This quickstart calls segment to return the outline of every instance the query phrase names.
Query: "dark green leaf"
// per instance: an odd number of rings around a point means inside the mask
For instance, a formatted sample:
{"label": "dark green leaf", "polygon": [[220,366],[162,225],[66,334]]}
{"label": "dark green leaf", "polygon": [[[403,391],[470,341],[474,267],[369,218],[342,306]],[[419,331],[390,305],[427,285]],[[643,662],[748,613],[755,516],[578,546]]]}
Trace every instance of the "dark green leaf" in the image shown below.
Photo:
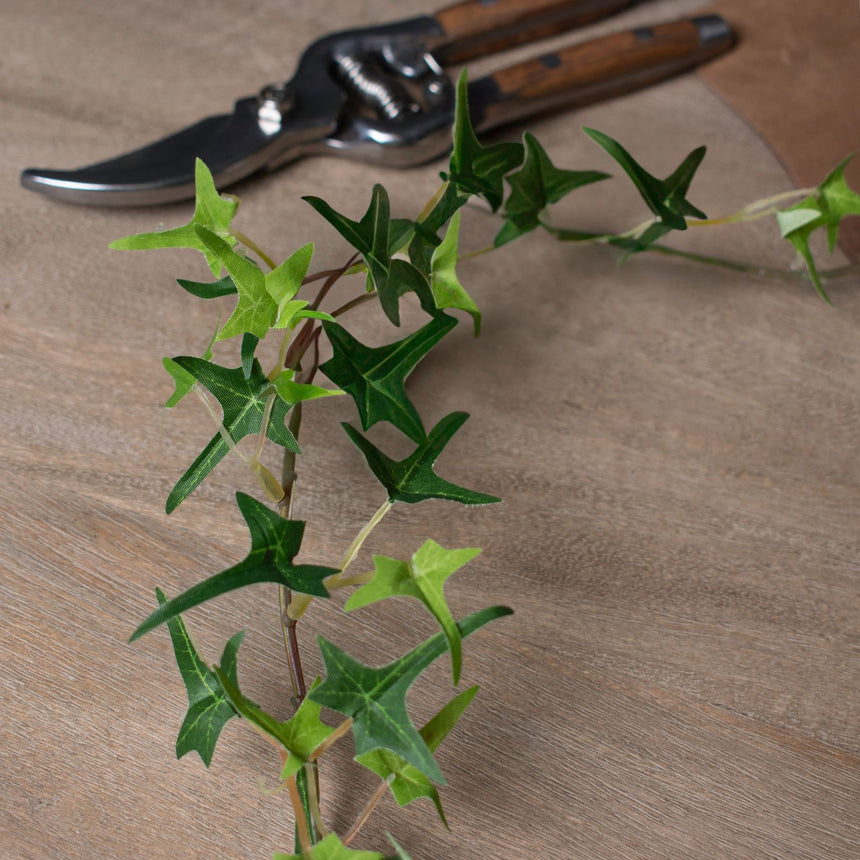
{"label": "dark green leaf", "polygon": [[114,249],[129,250],[144,250],[160,248],[191,248],[203,253],[214,275],[218,275],[220,271],[219,259],[197,233],[198,226],[206,228],[231,246],[237,242],[230,232],[230,224],[240,202],[235,197],[218,195],[211,173],[202,160],[198,158],[195,165],[196,203],[194,214],[188,224],[175,229],[138,234],[117,240],[109,246]]}
{"label": "dark green leaf", "polygon": [[[355,660],[322,636],[318,639],[326,670],[326,679],[308,696],[320,704],[352,717],[356,754],[360,755],[379,748],[395,752],[437,784],[444,784],[444,778],[427,744],[411,722],[406,709],[406,696],[409,688],[418,676],[448,649],[444,635],[439,633],[392,663],[376,668],[367,666]],[[495,619],[511,613],[511,609],[496,606],[487,608],[469,616],[458,623],[461,636],[465,637]]]}
{"label": "dark green leaf", "polygon": [[250,379],[253,371],[255,351],[260,339],[255,335],[247,332],[243,334],[241,349],[241,355],[242,369],[245,379]]}
{"label": "dark green leaf", "polygon": [[582,186],[609,178],[608,174],[596,171],[575,171],[558,169],[552,162],[539,142],[529,133],[525,133],[524,140],[526,155],[521,169],[507,177],[511,192],[505,204],[505,225],[495,239],[495,245],[499,246],[538,227],[541,222],[541,215],[548,206],[559,201],[571,191]]}
{"label": "dark green leaf", "polygon": [[[216,666],[214,671],[220,683],[237,713],[244,718],[263,734],[273,738],[281,744],[289,754],[281,774],[281,779],[285,780],[294,775],[310,758],[317,749],[332,733],[335,729],[322,723],[320,719],[321,707],[309,699],[305,698],[292,718],[281,723],[247,699],[240,691],[235,681],[227,675],[226,668]],[[318,678],[311,687],[311,690],[320,683]]]}
{"label": "dark green leaf", "polygon": [[448,577],[481,552],[479,548],[447,550],[431,539],[426,541],[407,562],[381,555],[374,555],[375,574],[373,579],[354,592],[345,604],[345,610],[350,611],[392,596],[411,597],[421,601],[438,621],[448,641],[451,654],[454,685],[458,684],[461,667],[461,642],[456,624],[444,597],[444,586]]}
{"label": "dark green leaf", "polygon": [[445,176],[462,194],[479,196],[485,199],[495,212],[501,204],[504,196],[503,179],[506,174],[522,163],[525,154],[521,143],[501,143],[489,146],[482,146],[476,137],[469,114],[468,105],[468,90],[466,74],[464,70],[458,79],[453,134],[453,148],[449,165],[449,173]]}
{"label": "dark green leaf", "polygon": [[852,160],[853,154],[841,162],[825,179],[813,194],[791,207],[776,214],[782,235],[793,245],[803,258],[815,287],[824,299],[828,299],[816,267],[809,242],[811,234],[821,228],[826,229],[828,248],[832,254],[837,241],[839,226],[844,217],[860,215],[860,196],[849,187],[844,176],[845,167]]}
{"label": "dark green leaf", "polygon": [[[394,752],[383,749],[377,749],[370,752],[356,756],[356,760],[388,782],[392,793],[398,805],[402,807],[422,797],[431,799],[443,824],[448,827],[438,791],[423,773]],[[435,752],[441,742],[455,725],[478,690],[477,685],[463,691],[450,702],[420,730],[420,734],[431,752]]]}
{"label": "dark green leaf", "polygon": [[[198,752],[206,767],[210,765],[216,743],[224,726],[236,713],[218,679],[200,656],[181,618],[175,617],[167,621],[177,663],[188,696],[188,710],[176,741],[176,754],[179,759],[191,750]],[[244,635],[244,630],[233,636],[225,646],[221,660],[222,672],[236,684],[237,672],[236,661],[239,647]],[[164,593],[158,588],[156,594],[158,602],[161,606],[167,601]]]}
{"label": "dark green leaf", "polygon": [[652,225],[641,235],[636,238],[636,245],[630,248],[631,253],[638,250],[644,250],[671,230],[686,230],[686,217],[706,218],[705,214],[686,200],[686,195],[694,175],[706,153],[706,147],[700,147],[690,153],[674,172],[664,180],[659,180],[641,167],[624,147],[606,134],[586,127],[585,132],[600,145],[617,161],[631,179],[649,208],[659,221]]}
{"label": "dark green leaf", "polygon": [[418,363],[457,323],[456,319],[440,313],[423,327],[404,339],[382,347],[371,348],[362,344],[337,323],[324,323],[324,328],[333,348],[333,356],[319,368],[337,385],[350,394],[355,403],[365,430],[381,420],[389,421],[414,441],[419,442],[426,438],[425,430],[417,411],[406,395],[405,388],[406,379]]}
{"label": "dark green leaf", "polygon": [[360,449],[372,471],[388,493],[389,500],[415,503],[434,498],[456,501],[469,505],[490,504],[501,500],[497,497],[468,490],[444,480],[434,473],[433,465],[451,438],[467,419],[469,414],[462,412],[454,412],[442,419],[433,429],[425,441],[421,442],[412,455],[401,461],[395,461],[384,454],[349,424],[343,424],[345,430],[355,445]]}
{"label": "dark green leaf", "polygon": [[[247,435],[261,433],[268,398],[276,393],[274,388],[261,369],[258,361],[253,359],[250,376],[246,377],[242,367],[227,369],[201,358],[181,356],[172,361],[192,376],[215,396],[223,410],[222,424],[235,443]],[[215,434],[169,494],[166,509],[169,514],[195,489],[229,451],[228,443],[219,432]],[[289,407],[281,398],[276,398],[266,430],[267,438],[291,451],[299,452],[298,444],[284,423]]]}
{"label": "dark green leaf", "polygon": [[211,283],[206,283],[191,281],[183,279],[177,279],[177,283],[194,296],[204,299],[214,299],[229,295],[235,295],[237,291],[236,287],[231,277],[228,275],[215,282]]}
{"label": "dark green leaf", "polygon": [[366,212],[360,221],[354,221],[339,213],[322,199],[308,196],[303,198],[345,238],[362,256],[384,312],[395,325],[399,325],[399,298],[407,292],[416,292],[426,310],[432,314],[434,307],[427,280],[415,266],[405,260],[392,258],[392,244],[397,245],[407,241],[409,231],[403,229],[403,222],[391,220],[388,194],[382,185],[376,184],[373,189],[371,201]]}
{"label": "dark green leaf", "polygon": [[236,493],[237,503],[249,529],[251,540],[251,550],[242,562],[195,585],[178,596],[163,604],[144,621],[133,634],[131,642],[173,617],[215,597],[248,585],[266,582],[275,583],[295,591],[322,597],[329,597],[322,580],[338,572],[335,568],[313,565],[294,565],[293,560],[299,551],[304,530],[304,522],[286,519],[253,498],[242,493]]}

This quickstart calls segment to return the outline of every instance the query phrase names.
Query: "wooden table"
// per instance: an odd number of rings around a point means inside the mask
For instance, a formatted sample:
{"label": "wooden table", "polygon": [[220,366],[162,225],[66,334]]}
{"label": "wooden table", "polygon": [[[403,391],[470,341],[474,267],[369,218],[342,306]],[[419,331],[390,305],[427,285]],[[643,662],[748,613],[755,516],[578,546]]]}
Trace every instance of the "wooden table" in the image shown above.
{"label": "wooden table", "polygon": [[[830,308],[804,282],[745,276],[644,254],[619,269],[608,249],[571,247],[537,235],[460,267],[460,277],[485,311],[484,334],[476,341],[464,323],[413,377],[410,391],[429,422],[462,407],[472,416],[439,463],[443,475],[504,497],[504,504],[454,515],[443,502],[394,510],[364,553],[409,554],[428,536],[447,546],[483,546],[484,553],[450,583],[451,602],[459,614],[498,601],[517,610],[468,642],[463,679],[483,689],[439,757],[450,784],[442,793],[452,829],[445,832],[425,802],[403,813],[386,800],[361,846],[384,851],[386,828],[419,860],[445,858],[855,858],[860,856],[860,764],[858,740],[858,420],[860,416],[860,278],[833,282]],[[189,206],[117,211],[62,205],[16,187],[25,165],[77,166],[127,149],[218,109],[288,70],[303,45],[322,31],[427,11],[419,1],[232,4],[143,0],[106,7],[97,1],[7,0],[3,13],[0,376],[0,591],[3,600],[0,855],[6,858],[263,858],[292,846],[288,801],[258,792],[258,777],[274,783],[278,768],[267,745],[236,722],[227,727],[208,773],[194,755],[175,763],[173,745],[186,703],[163,630],[129,646],[127,636],[151,608],[156,585],[172,593],[243,557],[248,539],[231,500],[236,487],[250,490],[240,463],[227,463],[170,519],[163,512],[164,497],[210,428],[193,403],[164,416],[160,407],[172,389],[161,356],[202,351],[216,322],[214,310],[179,291],[172,279],[207,274],[192,253],[121,254],[106,249],[115,237],[188,220]],[[594,126],[620,139],[657,175],[666,175],[695,145],[710,144],[691,199],[715,216],[792,186],[766,145],[698,76],[687,76],[651,90],[532,125],[556,163],[569,168],[614,168],[579,127]],[[388,185],[395,213],[407,216],[436,189],[440,163],[402,173],[320,159],[244,185],[238,226],[280,258],[313,238],[319,266],[341,263],[345,247],[298,197],[313,192],[357,217],[375,180]],[[303,559],[331,564],[381,500],[374,482],[337,426],[351,405],[333,400],[310,412],[296,514],[310,522]],[[234,594],[189,619],[202,650],[214,656],[235,630],[248,630],[239,668],[243,686],[261,705],[286,718],[288,696],[273,589],[262,586]],[[336,606],[313,607],[313,628],[369,661],[393,656],[398,634],[417,639],[433,630],[400,605],[343,619]],[[794,257],[770,221],[690,231],[675,246],[787,269]],[[558,223],[624,230],[644,217],[635,192],[618,179],[607,196],[595,185],[559,207]],[[324,787],[331,826],[344,830],[375,785],[356,767]],[[699,8],[701,3],[659,0],[612,24],[619,27]],[[485,213],[466,213],[462,247],[480,248],[495,228]],[[443,665],[423,684],[432,704],[413,699],[418,723],[445,692]],[[367,308],[358,326],[370,339],[378,329],[376,311]],[[317,670],[304,627],[309,673]]]}

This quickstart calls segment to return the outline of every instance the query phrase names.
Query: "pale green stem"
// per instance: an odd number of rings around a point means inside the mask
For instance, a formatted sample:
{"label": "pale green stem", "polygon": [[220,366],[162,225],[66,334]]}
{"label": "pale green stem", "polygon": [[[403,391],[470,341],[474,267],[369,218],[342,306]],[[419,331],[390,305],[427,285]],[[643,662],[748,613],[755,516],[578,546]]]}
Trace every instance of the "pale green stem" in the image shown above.
{"label": "pale green stem", "polygon": [[278,266],[269,255],[268,255],[252,240],[243,233],[231,228],[232,235],[240,242],[259,256],[270,269],[274,270]]}
{"label": "pale green stem", "polygon": [[313,752],[309,758],[309,762],[315,762],[335,743],[352,729],[353,724],[353,720],[350,716],[339,725],[335,729]]}
{"label": "pale green stem", "polygon": [[[344,554],[339,565],[339,574],[334,575],[337,577],[346,570],[360,550],[363,544],[372,531],[392,508],[393,502],[386,500],[384,504],[379,508],[356,536]],[[287,609],[287,616],[296,622],[305,612],[313,599],[311,595],[299,594],[293,597]]]}

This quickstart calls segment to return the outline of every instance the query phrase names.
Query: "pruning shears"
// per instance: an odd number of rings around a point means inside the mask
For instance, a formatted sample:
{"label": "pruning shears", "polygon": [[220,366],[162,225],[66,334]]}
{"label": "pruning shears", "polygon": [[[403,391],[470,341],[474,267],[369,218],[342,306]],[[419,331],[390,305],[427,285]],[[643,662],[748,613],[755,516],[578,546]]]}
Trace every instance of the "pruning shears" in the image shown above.
{"label": "pruning shears", "polygon": [[[435,13],[388,24],[333,33],[314,41],[302,54],[292,79],[267,85],[256,94],[237,100],[232,113],[212,116],[135,151],[74,170],[28,169],[20,175],[23,186],[67,202],[115,206],[160,204],[194,197],[195,160],[199,157],[208,165],[219,187],[228,186],[259,171],[271,171],[304,156],[327,154],[401,167],[417,165],[441,156],[451,145],[450,131],[455,110],[455,87],[446,68],[584,25],[635,4],[639,0],[462,0]],[[731,28],[719,15],[705,15],[609,35],[539,55],[468,83],[467,103],[475,130],[482,132],[558,108],[579,106],[629,92],[690,68],[728,50],[735,40]]]}

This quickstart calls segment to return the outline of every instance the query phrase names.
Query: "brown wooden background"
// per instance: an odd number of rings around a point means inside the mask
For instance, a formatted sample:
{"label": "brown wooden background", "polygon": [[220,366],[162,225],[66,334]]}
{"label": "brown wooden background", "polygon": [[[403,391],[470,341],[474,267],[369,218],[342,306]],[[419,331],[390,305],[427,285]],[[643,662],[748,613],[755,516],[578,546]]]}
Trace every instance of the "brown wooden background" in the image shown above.
{"label": "brown wooden background", "polygon": [[[485,311],[485,334],[475,342],[464,323],[414,376],[411,392],[429,421],[462,407],[473,415],[439,463],[446,477],[505,497],[504,505],[454,515],[443,503],[394,510],[368,549],[391,555],[412,552],[428,535],[448,546],[482,545],[484,554],[450,582],[451,602],[461,614],[491,602],[507,602],[517,613],[469,640],[463,678],[484,688],[439,757],[450,784],[443,795],[453,832],[439,826],[428,803],[402,813],[386,801],[362,845],[380,851],[389,828],[418,860],[481,858],[855,858],[860,856],[858,741],[858,420],[860,416],[860,278],[833,283],[830,308],[806,284],[740,276],[644,256],[619,269],[607,250],[570,248],[537,236],[462,267],[459,274]],[[228,463],[171,519],[162,514],[165,495],[210,429],[194,405],[163,417],[160,406],[171,390],[160,357],[204,349],[216,312],[179,291],[172,278],[206,276],[192,253],[119,254],[105,248],[117,236],[188,220],[188,206],[120,212],[62,206],[16,187],[25,165],[77,166],[138,145],[212,111],[288,72],[303,44],[326,30],[430,11],[416,0],[241,3],[153,0],[120,3],[6,0],[0,54],[0,310],[0,563],[2,688],[0,854],[3,858],[264,858],[291,845],[287,798],[260,795],[258,777],[274,782],[277,767],[268,747],[236,722],[227,728],[209,773],[194,756],[175,762],[172,747],[186,704],[163,631],[130,646],[126,637],[151,607],[156,584],[174,593],[242,556],[248,545],[231,494],[250,487],[240,467]],[[715,216],[792,185],[772,149],[729,105],[732,95],[692,77],[532,126],[559,165],[613,169],[579,127],[591,125],[619,138],[658,176],[703,141],[710,147],[691,199]],[[363,211],[372,181],[387,183],[396,213],[408,216],[437,188],[439,164],[402,173],[318,159],[243,186],[239,227],[279,257],[314,238],[320,266],[342,262],[344,247],[298,196],[316,193],[349,214]],[[310,520],[305,559],[330,564],[382,499],[337,424],[350,405],[328,401],[309,413],[297,515]],[[229,634],[247,628],[239,666],[244,688],[263,706],[287,716],[274,594],[261,586],[194,613],[190,622],[202,648],[215,658]],[[319,631],[369,660],[390,657],[401,633],[413,641],[433,629],[404,605],[388,616],[369,610],[345,621],[332,605],[312,610]],[[679,246],[787,268],[794,258],[769,221],[743,227],[689,231]],[[619,180],[605,200],[596,186],[562,205],[557,220],[588,229],[627,228],[645,216],[634,193]],[[347,828],[375,785],[356,770],[325,788],[331,825]],[[835,76],[819,131],[827,147],[856,104],[856,78]],[[694,0],[656,0],[611,23],[619,28],[702,8]],[[495,226],[479,211],[467,214],[463,248],[480,248]],[[818,9],[856,27],[857,4],[833,2]],[[722,65],[724,81],[757,57],[742,46]],[[447,690],[421,683],[430,700],[413,697],[419,722]],[[745,8],[784,16],[794,5],[758,0]],[[371,308],[359,320],[368,340],[381,329]],[[831,49],[810,37],[812,57]],[[445,682],[444,664],[428,680]],[[376,622],[387,632],[371,643]]]}

